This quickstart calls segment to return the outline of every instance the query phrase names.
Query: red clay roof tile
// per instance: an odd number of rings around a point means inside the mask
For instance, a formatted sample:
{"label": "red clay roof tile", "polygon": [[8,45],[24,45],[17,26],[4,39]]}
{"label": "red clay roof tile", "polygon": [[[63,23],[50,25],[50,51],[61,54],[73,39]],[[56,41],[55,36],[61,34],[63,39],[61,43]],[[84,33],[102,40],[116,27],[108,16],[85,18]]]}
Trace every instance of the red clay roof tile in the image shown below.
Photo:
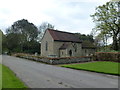
{"label": "red clay roof tile", "polygon": [[55,41],[59,41],[68,42],[77,42],[81,43],[81,41],[78,37],[73,34],[75,33],[72,33],[61,31],[51,29],[47,29]]}

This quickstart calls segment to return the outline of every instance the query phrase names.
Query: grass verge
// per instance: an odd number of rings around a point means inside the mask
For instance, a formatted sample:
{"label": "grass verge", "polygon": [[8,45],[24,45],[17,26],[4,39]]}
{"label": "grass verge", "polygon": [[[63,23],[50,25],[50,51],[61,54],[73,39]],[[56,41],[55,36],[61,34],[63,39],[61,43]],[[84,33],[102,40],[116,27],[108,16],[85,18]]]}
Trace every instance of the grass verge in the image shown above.
{"label": "grass verge", "polygon": [[2,65],[0,63],[0,90],[2,90]]}
{"label": "grass verge", "polygon": [[2,67],[2,79],[0,79],[1,82],[2,80],[2,88],[27,88],[27,86],[25,86],[23,82],[17,77],[15,75],[9,68],[5,66],[0,64],[0,67]]}
{"label": "grass verge", "polygon": [[118,70],[119,68],[120,63],[112,62],[100,61],[98,62],[91,62],[78,64],[74,64],[64,65],[60,65],[63,67],[75,69],[79,70],[83,70],[95,72],[107,74],[118,75],[120,76],[120,71]]}

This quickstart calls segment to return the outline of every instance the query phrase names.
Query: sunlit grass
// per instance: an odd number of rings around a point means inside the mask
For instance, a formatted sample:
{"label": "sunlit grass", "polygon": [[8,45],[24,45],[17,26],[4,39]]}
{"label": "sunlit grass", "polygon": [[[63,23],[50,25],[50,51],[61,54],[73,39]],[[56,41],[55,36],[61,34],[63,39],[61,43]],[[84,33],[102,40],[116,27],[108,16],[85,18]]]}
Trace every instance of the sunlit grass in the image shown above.
{"label": "sunlit grass", "polygon": [[27,86],[25,86],[23,82],[17,77],[15,75],[9,68],[5,66],[0,64],[0,65],[2,68],[2,79],[0,79],[1,82],[2,80],[2,88],[27,88]]}
{"label": "sunlit grass", "polygon": [[0,63],[0,90],[2,89],[2,65]]}
{"label": "sunlit grass", "polygon": [[84,70],[96,72],[109,74],[120,75],[120,73],[118,69],[118,67],[120,64],[120,63],[114,62],[110,62],[101,61],[97,62],[92,62],[86,63],[76,64],[62,65],[60,66],[74,69],[83,70]]}

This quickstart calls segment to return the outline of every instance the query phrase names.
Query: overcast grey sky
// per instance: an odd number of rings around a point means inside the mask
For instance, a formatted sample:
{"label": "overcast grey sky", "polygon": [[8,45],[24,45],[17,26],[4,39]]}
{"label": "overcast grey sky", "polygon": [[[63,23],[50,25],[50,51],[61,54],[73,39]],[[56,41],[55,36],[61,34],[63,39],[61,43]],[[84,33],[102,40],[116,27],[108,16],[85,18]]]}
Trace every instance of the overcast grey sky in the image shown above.
{"label": "overcast grey sky", "polygon": [[91,31],[94,27],[94,23],[92,22],[92,18],[89,16],[95,12],[95,7],[102,5],[111,0],[1,0],[0,5],[0,29],[2,29],[2,31],[5,31],[5,29],[12,25],[15,21],[23,19],[23,18],[28,20],[30,22],[38,26],[43,22],[48,22],[54,25],[56,30],[57,29],[62,31],[73,32],[73,33],[78,32],[84,34],[90,34]]}

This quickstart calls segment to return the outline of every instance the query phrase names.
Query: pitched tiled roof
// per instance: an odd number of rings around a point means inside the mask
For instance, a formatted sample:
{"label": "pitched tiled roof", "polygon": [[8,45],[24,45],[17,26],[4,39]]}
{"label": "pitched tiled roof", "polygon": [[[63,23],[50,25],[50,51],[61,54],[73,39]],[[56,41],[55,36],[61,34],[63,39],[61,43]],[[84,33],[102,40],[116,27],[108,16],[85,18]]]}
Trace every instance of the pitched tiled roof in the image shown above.
{"label": "pitched tiled roof", "polygon": [[59,49],[65,49],[71,44],[66,42],[64,43],[63,44]]}
{"label": "pitched tiled roof", "polygon": [[82,44],[82,48],[88,48],[95,49],[96,48],[94,44],[88,41],[83,41]]}
{"label": "pitched tiled roof", "polygon": [[51,29],[47,29],[51,35],[54,40],[57,41],[70,42],[79,42],[80,44],[81,40],[79,38],[72,33],[60,31]]}

